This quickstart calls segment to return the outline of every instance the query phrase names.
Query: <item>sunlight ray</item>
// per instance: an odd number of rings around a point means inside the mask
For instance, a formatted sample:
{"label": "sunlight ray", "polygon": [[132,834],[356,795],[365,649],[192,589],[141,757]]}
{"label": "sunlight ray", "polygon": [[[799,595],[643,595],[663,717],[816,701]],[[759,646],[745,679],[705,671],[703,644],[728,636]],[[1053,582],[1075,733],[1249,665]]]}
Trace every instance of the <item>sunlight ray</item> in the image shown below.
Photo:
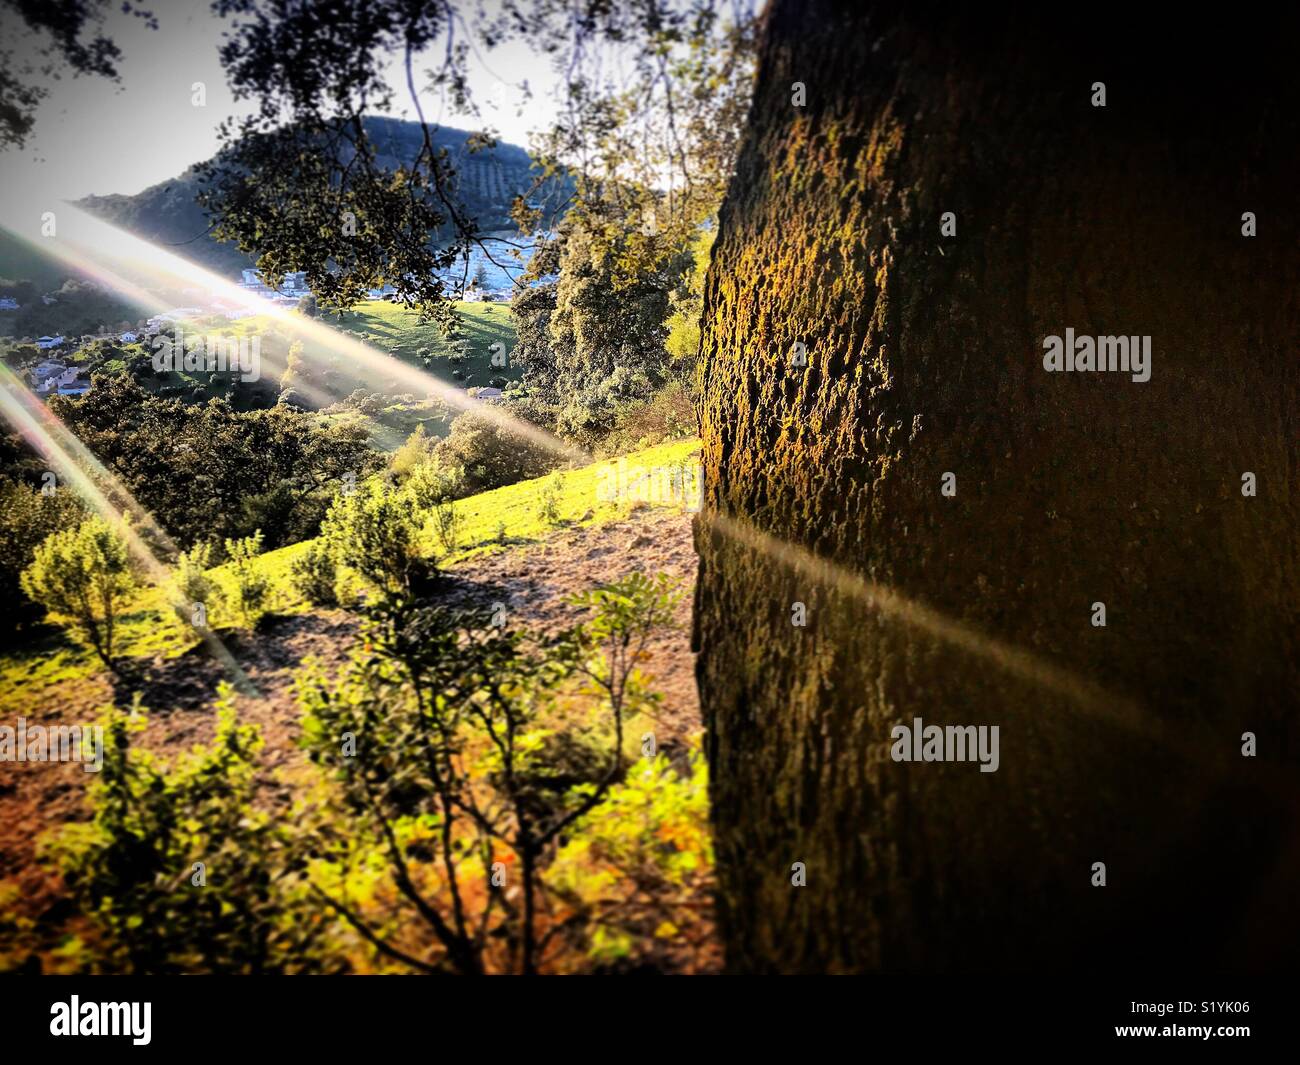
{"label": "sunlight ray", "polygon": [[[151,306],[161,305],[143,287],[122,274],[124,270],[152,281],[205,289],[225,303],[272,319],[294,339],[310,340],[329,353],[347,357],[351,371],[370,381],[394,381],[412,391],[429,395],[459,411],[470,411],[512,434],[569,461],[583,461],[583,451],[539,427],[509,414],[496,405],[470,397],[463,388],[451,386],[433,375],[393,357],[324,322],[302,316],[295,310],[275,303],[160,246],[114,226],[68,203],[61,208],[59,236],[40,243],[28,241],[36,250],[51,253],[65,263],[101,279],[107,285]],[[304,360],[311,361],[319,357],[314,348],[304,343]]]}
{"label": "sunlight ray", "polygon": [[[44,457],[54,472],[100,516],[122,529],[129,549],[149,579],[171,600],[171,605],[186,614],[192,605],[181,601],[171,586],[169,569],[154,553],[140,533],[141,526],[172,551],[176,545],[147,510],[141,506],[115,476],[101,464],[76,436],[5,366],[0,363],[0,412],[27,444]],[[207,628],[196,631],[234,684],[244,694],[260,697],[259,692],[212,628]],[[105,484],[119,503],[115,504],[101,487]]]}
{"label": "sunlight ray", "polygon": [[[704,527],[763,554],[794,571],[826,585],[886,617],[923,632],[962,653],[987,662],[1007,674],[1062,697],[1080,711],[1123,728],[1174,751],[1190,762],[1205,762],[1223,750],[1222,743],[1212,737],[1200,735],[1190,727],[1171,728],[1135,699],[1119,694],[1023,648],[985,634],[971,624],[953,618],[905,596],[894,589],[869,580],[807,550],[758,529],[746,521],[714,510],[699,512]],[[1256,769],[1256,783],[1294,801],[1293,783],[1261,766]]]}

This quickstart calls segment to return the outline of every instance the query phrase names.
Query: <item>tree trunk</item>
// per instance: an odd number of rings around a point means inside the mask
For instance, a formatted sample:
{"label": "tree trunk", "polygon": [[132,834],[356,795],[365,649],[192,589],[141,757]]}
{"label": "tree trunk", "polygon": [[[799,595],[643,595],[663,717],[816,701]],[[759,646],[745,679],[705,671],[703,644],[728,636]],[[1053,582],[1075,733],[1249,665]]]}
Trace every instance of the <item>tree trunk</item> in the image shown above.
{"label": "tree trunk", "polygon": [[[945,17],[920,4],[775,0],[768,14],[750,126],[722,217],[706,289],[701,417],[709,508],[698,521],[697,666],[709,750],[722,931],[731,968],[754,971],[1113,969],[1118,962],[1266,967],[1295,951],[1300,854],[1295,801],[1298,673],[1297,354],[1300,343],[1300,83],[1291,75],[1294,17],[1258,16],[1241,27],[1148,25],[1136,17],[992,14],[982,5]],[[1150,336],[1151,374],[1046,371],[1044,339],[1071,328],[1077,336]],[[892,726],[999,726],[1000,764],[894,761]],[[1243,732],[1255,733],[1259,755],[1243,757]],[[1257,216],[1258,236],[1243,236],[1243,212]],[[943,213],[955,213],[956,235],[942,234]],[[1243,495],[1243,474],[1255,474],[1257,495]]]}

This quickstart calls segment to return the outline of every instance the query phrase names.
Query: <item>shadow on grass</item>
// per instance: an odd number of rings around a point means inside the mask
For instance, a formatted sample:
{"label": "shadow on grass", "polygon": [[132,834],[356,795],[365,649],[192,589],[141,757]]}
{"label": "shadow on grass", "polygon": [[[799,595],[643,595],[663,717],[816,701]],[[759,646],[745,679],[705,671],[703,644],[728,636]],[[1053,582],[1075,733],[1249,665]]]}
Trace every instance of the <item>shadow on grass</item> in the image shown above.
{"label": "shadow on grass", "polygon": [[[204,708],[210,704],[221,681],[232,679],[201,640],[174,657],[136,657],[119,660],[112,682],[115,704],[129,707],[138,694],[143,705],[157,714]],[[254,631],[229,625],[213,631],[239,667],[257,683],[257,677],[299,667],[303,658],[302,637],[324,636],[350,640],[354,625],[345,615],[324,611],[316,613],[288,614],[265,614]]]}

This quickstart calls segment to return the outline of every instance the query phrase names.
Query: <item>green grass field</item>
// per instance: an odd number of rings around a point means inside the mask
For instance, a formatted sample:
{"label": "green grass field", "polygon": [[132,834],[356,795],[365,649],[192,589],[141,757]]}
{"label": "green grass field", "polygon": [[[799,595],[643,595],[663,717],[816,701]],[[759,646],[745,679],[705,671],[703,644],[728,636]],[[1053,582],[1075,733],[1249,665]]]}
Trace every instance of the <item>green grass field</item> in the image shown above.
{"label": "green grass field", "polygon": [[[517,341],[509,305],[457,302],[456,311],[464,333],[464,349],[445,339],[438,326],[430,323],[421,324],[416,314],[407,308],[384,301],[372,301],[360,305],[340,322],[334,318],[322,319],[333,326],[344,330],[403,361],[422,368],[449,382],[487,385],[491,377],[500,376],[513,381],[519,375],[513,368],[497,369],[490,364],[492,344],[500,344],[508,355]],[[452,360],[461,349],[465,352],[465,359],[458,364]],[[459,368],[465,377],[457,380],[451,373]],[[428,353],[429,361],[427,368],[420,354],[423,350]]]}
{"label": "green grass field", "polygon": [[[448,570],[473,557],[541,541],[558,529],[600,525],[625,517],[632,509],[642,506],[683,507],[681,502],[650,486],[661,486],[665,476],[693,465],[700,445],[698,439],[677,441],[468,497],[455,503],[461,521],[460,539],[456,549],[446,552],[429,524],[424,531],[426,553]],[[7,650],[0,658],[0,706],[17,706],[32,700],[41,688],[54,683],[90,675],[103,668],[89,651],[62,634],[48,632],[38,641]],[[120,646],[123,657],[178,657],[200,642],[189,627],[178,622],[169,607],[167,589],[155,586],[144,588],[120,620]],[[274,584],[273,613],[294,614],[316,610],[292,590],[290,565],[315,541],[307,541],[261,555],[258,565]],[[232,622],[229,615],[219,611],[209,619],[218,633]],[[225,566],[211,572],[223,584],[227,576]],[[554,521],[542,514],[549,496]],[[615,487],[631,485],[631,492],[621,498]]]}
{"label": "green grass field", "polygon": [[[464,336],[458,341],[448,341],[437,324],[420,322],[414,311],[385,301],[368,301],[343,316],[324,316],[318,321],[424,372],[455,389],[482,386],[503,378],[510,382],[519,376],[517,369],[492,367],[493,345],[508,356],[517,341],[509,305],[459,302],[455,308]],[[372,443],[381,450],[393,450],[420,424],[431,437],[445,436],[457,411],[440,402],[413,393],[409,382],[376,376],[372,371],[356,372],[347,354],[312,335],[303,335],[302,395],[314,406],[344,399],[359,389],[385,398],[366,414],[372,419]],[[290,325],[263,314],[231,322],[220,315],[200,317],[180,323],[186,332],[231,338],[262,337],[264,385],[270,390],[266,402],[273,402],[289,345],[295,338]],[[232,396],[229,376],[173,371],[161,377],[143,377],[140,383],[151,391],[185,395],[190,401]],[[232,400],[240,410],[248,407],[247,398]]]}

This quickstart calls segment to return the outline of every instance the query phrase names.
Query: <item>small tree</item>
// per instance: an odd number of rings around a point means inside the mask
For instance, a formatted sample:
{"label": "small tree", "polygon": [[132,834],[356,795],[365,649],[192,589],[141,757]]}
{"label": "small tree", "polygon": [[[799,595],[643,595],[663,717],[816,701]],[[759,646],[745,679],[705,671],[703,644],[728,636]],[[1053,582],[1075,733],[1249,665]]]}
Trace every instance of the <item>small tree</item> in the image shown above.
{"label": "small tree", "polygon": [[212,548],[209,543],[199,543],[191,551],[180,553],[173,577],[173,584],[178,597],[175,609],[183,624],[197,625],[195,610],[202,605],[205,618],[221,599],[221,592],[217,583],[209,576]]}
{"label": "small tree", "polygon": [[423,557],[419,541],[419,529],[412,515],[413,508],[410,495],[376,478],[349,496],[337,496],[322,526],[322,531],[337,561],[353,569],[388,599],[414,597],[424,590],[435,572],[434,564]]}
{"label": "small tree", "polygon": [[[400,604],[372,611],[366,638],[367,653],[338,681],[307,674],[300,682],[304,745],[335,781],[327,801],[349,816],[348,847],[361,840],[385,861],[397,892],[440,946],[437,958],[413,955],[392,933],[391,913],[379,925],[341,896],[337,863],[327,860],[313,886],[320,899],[382,953],[420,971],[478,973],[496,967],[539,972],[548,936],[544,931],[544,868],[573,826],[598,807],[625,773],[624,719],[656,704],[636,667],[653,632],[670,623],[677,598],[668,578],[636,576],[573,600],[594,610],[592,621],[558,637],[530,639],[466,613]],[[573,726],[581,704],[595,705],[588,720]],[[338,844],[336,832],[321,837],[323,850]]]}
{"label": "small tree", "polygon": [[254,628],[263,614],[272,586],[270,579],[255,562],[262,551],[263,535],[260,529],[251,536],[225,542],[226,551],[230,561],[229,566],[233,579],[232,600],[237,607],[246,627],[250,629]]}
{"label": "small tree", "polygon": [[74,902],[96,930],[85,959],[91,969],[135,974],[222,973],[253,974],[311,970],[318,965],[312,946],[324,930],[302,912],[303,892],[297,888],[288,827],[255,806],[257,755],[263,743],[256,726],[237,723],[232,690],[223,684],[217,704],[217,728],[212,743],[168,763],[131,746],[131,736],[145,726],[139,706],[129,714],[109,708],[104,719],[104,764],[90,791],[92,816],[89,822],[69,825],[44,845],[42,856],[57,863]]}
{"label": "small tree", "polygon": [[291,564],[290,571],[293,585],[309,603],[319,606],[332,606],[338,604],[337,579],[337,567],[329,546],[317,540],[310,543],[302,554]]}
{"label": "small tree", "polygon": [[22,590],[34,601],[45,607],[50,616],[69,625],[87,640],[103,663],[112,670],[118,614],[137,587],[125,538],[122,532],[97,515],[93,515],[74,528],[52,534],[36,548],[32,562],[21,574]]}

